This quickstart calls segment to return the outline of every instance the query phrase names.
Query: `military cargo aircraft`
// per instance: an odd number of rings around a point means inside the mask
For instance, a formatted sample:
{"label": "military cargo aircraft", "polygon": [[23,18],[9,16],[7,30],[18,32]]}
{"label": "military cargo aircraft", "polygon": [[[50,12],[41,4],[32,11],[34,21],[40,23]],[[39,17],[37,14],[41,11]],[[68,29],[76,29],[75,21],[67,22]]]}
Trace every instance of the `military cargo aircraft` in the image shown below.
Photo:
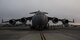
{"label": "military cargo aircraft", "polygon": [[13,25],[15,25],[17,21],[22,22],[20,23],[26,24],[27,20],[31,21],[32,19],[32,26],[29,28],[33,29],[37,28],[38,29],[42,29],[47,28],[49,20],[50,20],[54,23],[58,23],[58,21],[60,21],[65,25],[69,23],[70,22],[74,22],[74,20],[72,21],[70,21],[66,19],[59,19],[55,17],[49,17],[44,14],[49,14],[46,12],[37,11],[29,13],[32,14],[36,14],[30,17],[24,17],[20,19],[12,19],[8,21],[3,21],[2,19],[2,23],[7,23],[7,22]]}

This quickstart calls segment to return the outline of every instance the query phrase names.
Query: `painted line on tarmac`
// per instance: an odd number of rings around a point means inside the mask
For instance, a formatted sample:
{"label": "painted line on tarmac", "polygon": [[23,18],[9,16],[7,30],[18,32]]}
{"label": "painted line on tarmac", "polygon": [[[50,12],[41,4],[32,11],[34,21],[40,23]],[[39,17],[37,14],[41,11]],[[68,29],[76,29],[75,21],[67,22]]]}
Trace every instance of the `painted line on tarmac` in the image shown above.
{"label": "painted line on tarmac", "polygon": [[46,40],[45,36],[44,36],[43,32],[40,32],[40,34],[41,40]]}

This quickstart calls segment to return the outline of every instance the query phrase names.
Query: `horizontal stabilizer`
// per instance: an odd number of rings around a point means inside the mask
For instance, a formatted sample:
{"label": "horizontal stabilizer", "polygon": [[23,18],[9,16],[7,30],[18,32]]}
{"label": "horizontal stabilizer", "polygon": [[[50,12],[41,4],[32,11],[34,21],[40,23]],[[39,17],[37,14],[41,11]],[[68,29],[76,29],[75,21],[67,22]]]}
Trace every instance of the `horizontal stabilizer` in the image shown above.
{"label": "horizontal stabilizer", "polygon": [[47,12],[35,11],[36,12],[32,12],[29,14],[49,14]]}

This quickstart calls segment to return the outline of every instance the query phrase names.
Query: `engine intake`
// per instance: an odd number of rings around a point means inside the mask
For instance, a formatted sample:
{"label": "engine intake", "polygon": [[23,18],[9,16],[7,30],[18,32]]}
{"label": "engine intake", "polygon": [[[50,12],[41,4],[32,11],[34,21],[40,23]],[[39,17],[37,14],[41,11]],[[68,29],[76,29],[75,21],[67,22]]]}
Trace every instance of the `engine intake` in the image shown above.
{"label": "engine intake", "polygon": [[25,24],[26,24],[27,20],[26,18],[21,18],[21,20],[20,21]]}
{"label": "engine intake", "polygon": [[52,20],[53,23],[58,23],[58,18],[54,17]]}
{"label": "engine intake", "polygon": [[69,20],[65,19],[63,19],[62,22],[64,24],[68,24],[69,22]]}
{"label": "engine intake", "polygon": [[10,19],[12,20],[9,20],[9,23],[13,25],[17,23],[16,22],[14,19]]}

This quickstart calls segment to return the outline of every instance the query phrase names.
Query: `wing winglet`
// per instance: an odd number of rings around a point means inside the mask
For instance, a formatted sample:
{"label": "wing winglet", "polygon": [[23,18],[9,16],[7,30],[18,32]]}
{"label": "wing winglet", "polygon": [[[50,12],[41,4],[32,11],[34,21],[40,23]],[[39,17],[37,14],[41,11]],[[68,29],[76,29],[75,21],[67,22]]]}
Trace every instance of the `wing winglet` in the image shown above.
{"label": "wing winglet", "polygon": [[2,22],[3,24],[3,20],[2,18]]}

